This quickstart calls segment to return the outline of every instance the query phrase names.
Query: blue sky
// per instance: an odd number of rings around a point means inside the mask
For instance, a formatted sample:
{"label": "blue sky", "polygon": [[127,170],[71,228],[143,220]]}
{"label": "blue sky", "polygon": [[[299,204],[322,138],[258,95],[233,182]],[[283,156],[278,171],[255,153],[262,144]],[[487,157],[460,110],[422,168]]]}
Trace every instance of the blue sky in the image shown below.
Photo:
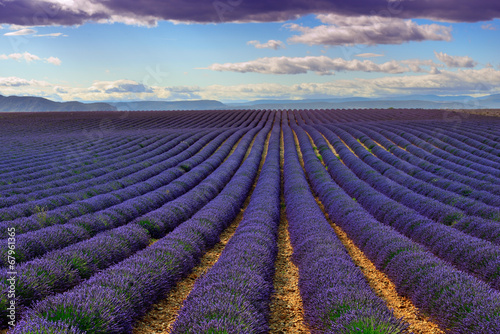
{"label": "blue sky", "polygon": [[[262,9],[258,18],[251,16],[253,22],[242,22],[241,16],[223,24],[217,17],[208,23],[157,18],[151,21],[151,14],[138,17],[118,17],[108,13],[106,19],[59,23],[47,21],[13,24],[4,19],[0,31],[0,95],[37,95],[57,100],[104,101],[209,99],[236,101],[269,98],[310,98],[330,96],[374,96],[418,94],[457,95],[479,95],[500,93],[500,20],[490,17],[472,22],[462,22],[456,18],[423,18],[401,17],[401,11],[385,16],[339,13],[335,10],[292,15],[293,19],[281,20],[261,16],[268,13]],[[73,6],[83,6],[86,0],[72,1]],[[49,0],[58,4],[67,0]]]}

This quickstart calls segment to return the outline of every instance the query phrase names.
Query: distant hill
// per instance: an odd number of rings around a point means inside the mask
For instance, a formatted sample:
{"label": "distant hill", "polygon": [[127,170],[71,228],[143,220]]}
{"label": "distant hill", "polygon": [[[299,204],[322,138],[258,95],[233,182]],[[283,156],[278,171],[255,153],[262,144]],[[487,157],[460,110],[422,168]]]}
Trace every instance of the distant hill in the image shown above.
{"label": "distant hill", "polygon": [[109,104],[113,105],[120,111],[130,111],[134,110],[137,111],[160,110],[203,110],[222,109],[226,109],[229,107],[221,102],[214,100],[197,100],[195,101],[144,101],[122,102],[109,102]]}
{"label": "distant hill", "polygon": [[382,109],[391,108],[454,109],[500,109],[500,94],[477,98],[464,96],[413,95],[375,98],[353,97],[338,97],[314,99],[292,100],[270,100],[272,99],[250,101],[237,103],[224,103],[214,100],[176,101],[142,101],[97,103],[65,102],[55,102],[44,98],[36,97],[0,96],[0,112],[13,112],[70,111],[138,111],[161,110],[200,110],[233,109],[351,109],[378,108]]}
{"label": "distant hill", "polygon": [[[250,108],[267,109],[367,109],[376,108],[380,109],[395,108],[399,109],[404,108],[431,109],[468,109],[473,107],[460,102],[439,102],[415,100],[379,100],[361,101],[339,102],[310,102],[305,100],[300,102],[294,101],[295,102],[254,104],[236,105],[232,105],[233,108],[242,109]],[[475,104],[473,108],[479,108]]]}
{"label": "distant hill", "polygon": [[500,106],[500,94],[494,94],[496,95],[491,95],[484,97],[478,98],[476,99],[478,104],[485,106],[489,108],[499,108]]}
{"label": "distant hill", "polygon": [[55,102],[44,98],[27,96],[27,97],[11,96],[7,97],[0,95],[0,112],[32,112],[55,111],[113,111],[117,110],[117,108],[106,103],[84,103],[72,101],[73,102]]}

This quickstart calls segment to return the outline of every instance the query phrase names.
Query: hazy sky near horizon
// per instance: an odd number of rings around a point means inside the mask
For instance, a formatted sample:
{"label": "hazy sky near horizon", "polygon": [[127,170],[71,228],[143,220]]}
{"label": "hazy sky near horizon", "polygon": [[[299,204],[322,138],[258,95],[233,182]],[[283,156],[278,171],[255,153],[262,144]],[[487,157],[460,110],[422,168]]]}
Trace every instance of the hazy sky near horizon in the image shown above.
{"label": "hazy sky near horizon", "polygon": [[209,99],[232,101],[263,99],[287,99],[362,96],[369,97],[413,94],[466,95],[500,94],[500,3],[496,0],[440,0],[428,1],[406,0],[355,0],[351,1],[305,0],[272,1],[250,0],[150,0],[140,1],[118,0],[98,1],[88,0],[0,0],[0,95],[37,95],[60,101],[76,100],[88,101],[167,100]]}

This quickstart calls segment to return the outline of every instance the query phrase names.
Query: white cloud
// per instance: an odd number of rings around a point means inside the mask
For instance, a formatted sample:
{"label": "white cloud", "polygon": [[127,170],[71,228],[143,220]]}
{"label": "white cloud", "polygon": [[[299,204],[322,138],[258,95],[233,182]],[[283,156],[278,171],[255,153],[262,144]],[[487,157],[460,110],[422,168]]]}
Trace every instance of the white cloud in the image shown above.
{"label": "white cloud", "polygon": [[[43,59],[36,55],[30,54],[29,52],[26,52],[22,53],[15,53],[7,55],[5,54],[0,54],[0,60],[7,60],[11,59],[14,60],[19,61],[23,60],[29,63],[36,61],[41,61],[39,60]],[[45,61],[54,65],[59,65],[61,64],[61,60],[59,58],[55,57],[50,57],[48,58],[44,58]]]}
{"label": "white cloud", "polygon": [[[431,60],[411,59],[408,60],[401,60],[400,62],[403,64],[407,65],[411,72],[419,73],[423,72],[428,73],[437,73],[437,68],[442,67],[444,66]],[[432,68],[430,70],[424,69],[421,67],[428,67]]]}
{"label": "white cloud", "polygon": [[314,27],[305,27],[294,23],[285,25],[288,29],[301,33],[288,39],[290,43],[299,43],[311,45],[349,45],[364,44],[368,45],[387,44],[400,44],[413,41],[423,41],[427,40],[442,41],[451,41],[451,27],[435,24],[420,25],[411,20],[405,20],[397,18],[391,18],[372,16],[364,16],[352,17],[333,14],[322,14],[316,16],[320,21],[326,24]]}
{"label": "white cloud", "polygon": [[471,69],[462,69],[455,71],[432,69],[431,73],[366,79],[362,78],[337,80],[325,82],[311,82],[289,85],[273,83],[262,83],[231,85],[189,86],[176,86],[168,87],[148,86],[132,80],[104,81],[97,81],[89,87],[83,88],[51,84],[43,81],[27,80],[20,78],[0,78],[0,95],[23,95],[56,96],[61,100],[67,101],[72,100],[101,101],[112,100],[144,100],[205,99],[232,100],[271,98],[308,98],[322,96],[377,96],[407,94],[429,94],[456,95],[493,94],[500,93],[500,71],[493,68]]}
{"label": "white cloud", "polygon": [[46,59],[47,62],[57,66],[61,65],[61,60],[59,58],[55,57],[50,57]]}
{"label": "white cloud", "polygon": [[0,54],[0,59],[5,60],[9,59],[18,60],[16,61],[24,60],[28,63],[31,63],[29,62],[40,60],[40,57],[37,56],[29,53],[27,52],[23,52],[25,53],[15,53],[7,55],[2,54],[1,56]]}
{"label": "white cloud", "polygon": [[380,57],[384,56],[383,54],[367,53],[363,53],[355,55],[357,57],[365,58]]}
{"label": "white cloud", "polygon": [[35,34],[38,31],[31,29],[22,29],[13,32],[5,33],[4,36],[19,36]]}
{"label": "white cloud", "polygon": [[375,63],[370,60],[346,60],[342,58],[332,58],[325,56],[287,57],[267,57],[245,62],[235,63],[213,64],[206,68],[215,71],[226,71],[244,73],[250,72],[268,74],[303,74],[309,72],[314,72],[319,75],[332,75],[337,71],[351,71],[388,73],[393,74],[409,72],[427,72],[420,66],[441,66],[431,61],[419,60],[391,61],[379,64]]}
{"label": "white cloud", "polygon": [[437,59],[442,62],[448,67],[455,68],[471,68],[475,67],[478,63],[468,56],[451,56],[445,53],[441,52],[440,53],[434,52]]}
{"label": "white cloud", "polygon": [[252,45],[256,48],[261,49],[265,48],[272,49],[276,50],[286,48],[284,43],[282,41],[276,40],[269,40],[268,42],[260,44],[262,43],[258,42],[260,41],[255,40],[247,42],[248,45]]}
{"label": "white cloud", "polygon": [[41,88],[43,88],[51,85],[47,82],[35,80],[28,80],[20,78],[14,77],[0,77],[0,87],[4,88],[7,87],[22,87],[31,86]]}
{"label": "white cloud", "polygon": [[50,33],[48,34],[41,34],[33,35],[33,37],[55,37],[66,36],[68,35],[63,35],[63,33]]}
{"label": "white cloud", "polygon": [[152,92],[151,88],[144,85],[135,81],[129,80],[120,80],[116,81],[96,81],[89,89],[90,91],[95,92],[116,93],[150,93]]}

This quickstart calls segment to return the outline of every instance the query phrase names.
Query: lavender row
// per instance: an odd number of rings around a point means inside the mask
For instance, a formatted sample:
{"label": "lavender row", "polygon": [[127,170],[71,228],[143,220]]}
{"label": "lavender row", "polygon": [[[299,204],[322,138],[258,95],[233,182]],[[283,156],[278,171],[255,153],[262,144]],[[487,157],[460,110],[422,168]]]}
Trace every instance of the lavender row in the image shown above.
{"label": "lavender row", "polygon": [[[100,155],[104,154],[107,160],[112,158],[121,157],[128,152],[133,152],[137,150],[142,146],[146,146],[154,143],[154,139],[146,139],[140,137],[133,141],[124,139],[118,140],[113,144],[108,141],[98,146],[102,146],[98,149],[93,146],[85,147],[81,147],[77,150],[67,150],[51,157],[46,157],[37,165],[35,160],[24,164],[22,170],[16,171],[9,167],[10,172],[2,175],[2,178],[7,185],[2,185],[0,189],[5,190],[21,186],[28,181],[44,177],[47,179],[55,173],[68,173],[68,168],[81,168],[85,171],[91,167],[84,164],[92,162],[96,155]],[[50,164],[46,163],[50,160]]]}
{"label": "lavender row", "polygon": [[[18,262],[33,258],[53,249],[61,248],[107,229],[122,225],[135,218],[145,213],[158,208],[166,202],[171,201],[189,190],[206,177],[220,164],[236,142],[247,129],[241,129],[227,140],[218,151],[201,166],[195,167],[211,154],[219,145],[225,136],[221,136],[205,147],[201,153],[175,167],[168,170],[163,176],[166,183],[189,171],[188,175],[183,175],[176,181],[143,196],[137,197],[93,214],[70,220],[67,224],[54,226],[34,232],[19,236],[16,243],[16,253]],[[210,194],[214,189],[213,182],[221,186],[217,172],[206,179],[203,186],[192,190],[187,198],[190,201],[204,199],[198,204],[203,206]],[[240,162],[253,136],[258,129],[252,129],[240,143],[236,152],[231,157],[226,165],[234,169]],[[33,221],[32,225],[20,225],[17,229],[38,228],[40,224]],[[177,202],[169,204],[168,209],[175,209],[174,213],[178,213]],[[233,174],[228,173],[227,169],[220,172],[226,180]],[[193,212],[195,206],[190,206],[187,211]],[[175,221],[182,219],[182,215],[175,216]],[[99,203],[104,202],[103,197]],[[142,185],[148,186],[147,182]]]}
{"label": "lavender row", "polygon": [[[396,318],[381,299],[373,292],[360,269],[355,265],[317,204],[311,192],[298,158],[292,130],[285,124],[283,128],[285,154],[284,159],[284,192],[291,243],[294,249],[293,260],[299,270],[299,285],[304,307],[305,317],[314,333],[345,333],[362,332],[405,333],[406,324],[401,320]],[[303,150],[304,160],[314,160],[319,163],[311,147]],[[320,187],[312,175],[310,175],[312,183]],[[298,132],[299,136],[305,134]]]}
{"label": "lavender row", "polygon": [[70,328],[71,333],[97,333],[118,334],[131,333],[133,321],[142,315],[159,299],[174,287],[177,282],[190,272],[197,263],[204,252],[218,241],[218,237],[223,230],[237,215],[251,187],[257,172],[262,152],[263,145],[254,145],[250,154],[221,193],[193,217],[179,226],[175,230],[146,249],[103,271],[71,290],[48,298],[35,304],[28,312],[26,316],[11,332],[13,334],[30,333],[44,327],[50,330],[63,327]]}
{"label": "lavender row", "polygon": [[164,152],[173,147],[184,139],[188,138],[188,135],[181,135],[179,136],[168,136],[164,138],[155,138],[151,139],[153,145],[149,144],[145,150],[136,151],[129,154],[123,154],[116,159],[107,160],[107,157],[99,157],[103,160],[100,162],[95,158],[84,167],[77,170],[72,168],[78,167],[67,164],[63,167],[64,172],[60,173],[52,173],[50,168],[45,177],[41,177],[17,184],[14,184],[12,188],[2,190],[0,193],[3,196],[11,196],[17,194],[24,194],[39,190],[47,190],[55,187],[68,186],[75,183],[89,180],[126,167],[130,164],[130,160],[134,161],[137,159],[146,160],[155,156],[150,153],[154,150],[156,154]]}
{"label": "lavender row", "polygon": [[481,123],[477,122],[467,122],[463,123],[460,129],[462,133],[470,134],[470,138],[472,138],[482,143],[490,146],[499,150],[500,146],[500,132],[492,133],[486,130],[491,130],[490,122],[486,123],[487,127],[483,127]]}
{"label": "lavender row", "polygon": [[[90,239],[70,246],[55,252],[49,253],[42,258],[24,264],[18,269],[18,273],[26,278],[17,284],[17,288],[21,297],[18,303],[26,306],[35,301],[40,300],[52,294],[64,291],[77,284],[83,279],[87,278],[94,273],[107,267],[114,261],[125,258],[130,247],[125,247],[110,245],[106,246],[107,235],[117,230],[125,232],[141,231],[135,239],[139,240],[134,245],[134,251],[145,247],[150,235],[149,231],[154,232],[154,237],[160,238],[173,229],[207,203],[222,189],[231,177],[241,161],[249,145],[250,141],[257,129],[253,129],[243,139],[234,155],[229,162],[215,171],[204,184],[215,185],[212,197],[204,188],[202,183],[199,187],[193,188],[190,192],[171,202],[169,209],[174,216],[168,223],[170,227],[159,232],[141,226],[141,221],[135,221],[127,225],[109,232],[101,233]],[[201,206],[190,206],[184,216],[180,214],[176,209],[188,203],[194,198],[199,198],[201,194],[205,198]],[[92,235],[103,229],[103,221],[90,221],[84,227]],[[64,261],[69,261],[70,269],[66,264],[66,271],[58,270],[60,263],[53,254],[68,254],[69,258],[64,257]],[[88,253],[101,256],[87,261],[81,257]],[[33,274],[42,270],[47,274],[41,277]],[[255,142],[262,145],[263,134]],[[68,277],[67,273],[74,273]],[[45,288],[40,290],[40,285]],[[145,240],[144,235],[148,236]]]}
{"label": "lavender row", "polygon": [[[74,137],[67,137],[64,141],[61,137],[57,140],[51,140],[50,142],[44,141],[34,141],[30,146],[30,144],[20,140],[16,141],[5,140],[5,144],[2,151],[0,153],[0,168],[6,169],[17,165],[22,166],[28,161],[37,160],[41,160],[52,154],[54,149],[61,150],[71,145],[77,145],[78,139]],[[15,155],[12,154],[14,148],[22,148],[22,151]],[[2,136],[3,140],[9,138],[8,136]]]}
{"label": "lavender row", "polygon": [[[409,298],[416,306],[449,333],[461,334],[474,333],[496,333],[500,331],[500,293],[493,289],[487,284],[444,263],[422,247],[403,236],[390,227],[383,225],[367,212],[331,179],[343,174],[341,167],[342,163],[335,157],[320,134],[307,128],[309,133],[319,149],[328,168],[328,173],[323,167],[319,168],[310,166],[311,158],[306,163],[306,169],[311,179],[315,179],[315,189],[331,219],[345,231],[349,237],[380,270],[387,274],[396,287],[398,293]],[[307,147],[308,139],[299,138],[301,146]]]}
{"label": "lavender row", "polygon": [[458,156],[469,158],[471,154],[478,162],[493,166],[499,166],[500,160],[499,153],[500,155],[500,150],[496,149],[490,148],[468,137],[454,133],[440,127],[429,127],[429,125],[425,123],[418,123],[416,124],[409,124],[409,129],[415,129],[422,132],[423,135],[431,135],[435,139],[430,142],[434,145],[438,144],[440,148]]}
{"label": "lavender row", "polygon": [[280,213],[280,164],[279,160],[280,130],[279,122],[276,122],[271,133],[267,155],[249,204],[239,225],[214,266],[202,277],[198,279],[180,311],[171,333],[200,333],[217,332],[240,333],[267,333],[269,329],[268,321],[270,300],[273,289],[274,262],[277,254],[277,231]]}
{"label": "lavender row", "polygon": [[[472,146],[478,149],[483,150],[496,156],[500,156],[500,140],[499,136],[494,137],[487,134],[482,131],[479,133],[474,133],[474,130],[479,130],[475,126],[473,131],[469,126],[463,126],[466,124],[461,124],[461,126],[454,128],[455,132],[451,132],[449,131],[441,125],[438,125],[438,128],[449,136],[459,140],[467,145]],[[465,132],[468,135],[464,135]],[[492,139],[489,138],[496,138]]]}
{"label": "lavender row", "polygon": [[[99,168],[93,171],[89,179],[61,186],[49,187],[48,189],[36,190],[24,189],[21,194],[13,195],[8,197],[0,198],[0,207],[4,208],[31,201],[43,199],[63,193],[65,198],[71,201],[74,201],[70,193],[75,193],[82,189],[86,189],[87,191],[85,198],[94,196],[100,192],[107,192],[124,187],[126,183],[117,182],[120,178],[127,179],[127,170],[130,175],[145,168],[143,163],[137,163],[135,158],[128,161],[127,165],[123,164],[121,170],[116,168]],[[167,145],[168,141],[158,140],[158,146],[166,145],[163,148],[159,147],[153,150],[156,154],[165,157],[172,154],[169,150],[174,149],[177,144],[184,145],[189,142],[193,143],[198,135],[194,135],[190,138],[186,139],[186,143],[180,143],[181,138],[176,139]],[[147,155],[143,158],[152,158],[156,161],[155,155]],[[97,190],[103,187],[110,190]],[[135,163],[135,169],[131,168]],[[145,167],[147,169],[152,167]]]}
{"label": "lavender row", "polygon": [[[148,230],[134,222],[123,227],[99,234],[89,240],[83,241],[60,250],[49,253],[42,258],[21,265],[17,272],[25,278],[17,286],[19,299],[17,303],[27,306],[34,301],[42,299],[52,294],[66,290],[98,271],[107,267],[113,262],[129,256],[131,251],[135,251],[146,246],[149,236]],[[177,205],[184,204],[194,197],[205,195],[205,204],[218,193],[235,171],[227,168],[237,168],[247,149],[253,136],[258,130],[253,128],[241,141],[236,152],[225,165],[215,171],[205,183],[213,184],[217,183],[214,195],[210,197],[204,189],[194,188],[187,194],[173,201],[170,208],[174,214]],[[133,248],[110,244],[106,246],[109,234],[114,231],[131,232],[137,241],[133,244]],[[103,221],[90,221],[84,227],[92,235],[103,229]],[[242,129],[232,140],[228,140],[225,144],[229,150],[220,150],[227,155],[231,147],[246,129]],[[172,229],[184,220],[182,215],[178,215],[168,223]],[[93,254],[94,256],[90,261],[86,261],[85,254]],[[225,155],[218,153],[218,160],[220,165]],[[263,134],[256,140],[256,144],[262,144]],[[32,273],[40,272],[41,269],[47,275],[41,276]],[[196,212],[198,208],[190,207],[191,212],[189,216]],[[59,261],[59,254],[68,254],[63,257],[63,262]],[[162,234],[155,237],[163,237],[169,230],[164,230]],[[65,270],[59,270],[60,266],[65,265]],[[196,178],[191,175],[190,179]]]}
{"label": "lavender row", "polygon": [[456,175],[463,175],[477,180],[482,188],[492,184],[498,187],[498,183],[496,178],[488,174],[482,173],[470,168],[464,164],[457,163],[460,161],[452,162],[434,155],[415,145],[414,145],[405,139],[391,131],[382,129],[380,126],[376,127],[372,125],[368,127],[387,138],[395,144],[403,148],[406,153],[419,158],[427,162],[430,165],[422,165],[426,168],[431,168],[432,164],[436,166],[432,171],[438,171],[443,167],[458,174]]}
{"label": "lavender row", "polygon": [[[164,161],[156,165],[145,168],[140,164],[133,165],[121,171],[126,174],[123,178],[112,181],[113,176],[120,176],[117,174],[109,175],[102,184],[89,188],[59,195],[55,195],[35,201],[15,205],[8,208],[0,209],[1,216],[4,221],[0,222],[0,226],[18,226],[21,232],[33,230],[27,226],[46,226],[64,223],[69,219],[86,213],[93,212],[117,204],[142,193],[154,190],[166,182],[165,176],[169,176],[165,169],[181,164],[186,159],[190,157],[201,148],[200,143],[191,146],[185,142],[163,155]],[[139,182],[149,180],[150,182]],[[191,138],[195,140],[200,138]]]}
{"label": "lavender row", "polygon": [[322,126],[316,126],[321,133],[326,137],[342,160],[350,170],[362,180],[381,193],[385,194],[390,198],[410,208],[431,219],[441,223],[449,225],[463,217],[463,211],[441,203],[437,201],[415,193],[384,177],[361,161],[350,151],[334,133],[327,128]]}
{"label": "lavender row", "polygon": [[[179,220],[183,218],[187,219],[194,213],[192,209],[199,209],[206,204],[207,198],[211,199],[230,179],[236,169],[241,163],[244,157],[244,153],[254,137],[257,130],[267,122],[271,122],[274,114],[268,113],[269,120],[263,119],[259,126],[249,131],[241,140],[236,151],[230,156],[218,170],[210,175],[197,187],[187,192],[191,197],[180,198],[176,201],[167,203],[161,207],[134,219],[134,221],[147,229],[154,238],[175,227]],[[271,129],[268,123],[263,130],[256,138],[253,145],[263,145],[265,137],[262,133]],[[244,148],[240,150],[240,145]],[[191,179],[186,179],[187,183]]]}
{"label": "lavender row", "polygon": [[[368,183],[382,184],[384,181],[390,188],[389,192],[381,191],[391,197],[398,191],[405,191],[405,188],[410,189],[416,193],[436,200],[447,205],[460,209],[465,214],[476,216],[486,219],[491,219],[496,221],[500,220],[500,208],[484,204],[448,191],[443,190],[428,183],[412,177],[405,174],[394,167],[377,158],[366,149],[353,137],[338,127],[330,125],[328,128],[334,131],[336,135],[343,140],[348,147],[353,150],[361,162],[358,169],[363,175],[363,179],[369,179]],[[492,198],[496,199],[496,203],[500,205],[500,197],[489,194],[488,198]],[[374,170],[379,173],[373,174]],[[367,173],[371,174],[368,177]],[[394,184],[390,180],[395,182]]]}
{"label": "lavender row", "polygon": [[[500,247],[489,242],[466,234],[460,231],[425,218],[414,211],[376,191],[358,178],[329,151],[323,151],[322,154],[328,166],[333,179],[351,196],[355,198],[365,209],[379,221],[392,227],[402,234],[423,245],[438,257],[446,261],[460,269],[468,272],[489,284],[496,289],[500,289]],[[324,145],[323,137],[311,127],[305,127],[315,141]],[[335,174],[330,171],[333,167]],[[463,220],[470,222],[470,218]],[[326,137],[330,141],[328,133]]]}
{"label": "lavender row", "polygon": [[[75,151],[83,151],[92,150],[97,153],[100,152],[106,152],[112,147],[119,147],[123,145],[127,145],[126,148],[133,147],[134,143],[136,145],[146,138],[138,137],[133,141],[118,137],[114,137],[96,145],[91,140],[87,140],[74,143],[70,145],[67,144],[68,138],[66,138],[66,143],[59,147],[55,142],[54,146],[48,147],[49,152],[34,156],[35,152],[31,152],[26,158],[17,162],[9,161],[6,163],[1,165],[0,168],[8,170],[6,172],[2,171],[3,178],[21,176],[21,180],[26,178],[29,173],[39,172],[42,169],[50,168],[47,165],[47,161],[53,161],[55,166],[55,161],[62,161],[66,162],[68,159],[68,152]],[[37,153],[42,148],[37,148]],[[6,184],[4,180],[2,184]]]}
{"label": "lavender row", "polygon": [[[64,247],[88,238],[100,232],[123,225],[132,220],[163,205],[188,192],[184,198],[195,197],[187,194],[199,193],[194,186],[205,178],[221,164],[223,160],[229,153],[233,146],[246,130],[242,129],[231,136],[219,149],[215,154],[208,158],[224,138],[223,136],[209,145],[199,154],[190,159],[180,162],[184,168],[178,166],[170,169],[163,175],[166,185],[144,195],[136,197],[92,214],[88,214],[71,220],[65,224],[54,226],[23,234],[17,236],[16,243],[16,261],[21,262],[29,260],[42,255],[48,251]],[[246,150],[250,139],[242,140],[234,157],[240,157]],[[18,234],[20,229],[34,228],[30,225],[15,228]],[[6,256],[0,258],[1,264],[6,265]],[[216,174],[208,178],[218,180],[218,174]],[[1,249],[2,254],[7,253],[7,247]],[[173,201],[169,205],[174,208],[177,202]],[[0,243],[7,244],[7,238]],[[183,218],[179,214],[176,221]],[[258,130],[253,130],[247,137]],[[208,159],[198,166],[204,159]],[[194,211],[194,206],[189,208]],[[102,198],[99,203],[103,202]]]}
{"label": "lavender row", "polygon": [[[416,135],[415,132],[409,129],[403,131],[393,125],[389,127],[385,124],[379,124],[378,126],[383,129],[390,130],[412,143],[417,147],[422,149],[427,153],[429,153],[433,156],[438,157],[438,160],[444,160],[447,162],[452,162],[466,167],[487,175],[490,176],[487,178],[483,178],[498,185],[500,177],[500,171],[495,167],[488,166],[457,156],[430,144]],[[424,138],[433,139],[429,135]],[[412,152],[407,148],[408,151]]]}
{"label": "lavender row", "polygon": [[[40,213],[40,208],[44,208],[44,214],[48,215],[47,219],[51,220],[51,210],[57,209],[61,215],[65,208],[70,205],[74,204],[80,207],[85,207],[85,211],[91,209],[86,205],[90,202],[95,203],[99,201],[99,196],[115,196],[121,200],[127,199],[138,194],[135,190],[129,195],[130,189],[141,187],[140,182],[148,181],[155,185],[162,180],[162,175],[165,170],[174,166],[189,158],[220,133],[216,131],[214,131],[204,136],[200,134],[187,138],[185,142],[180,143],[173,148],[163,153],[159,152],[157,156],[148,161],[149,167],[144,167],[144,162],[131,164],[119,173],[111,173],[101,179],[102,183],[91,188],[87,187],[78,191],[77,189],[85,185],[75,186],[73,191],[61,194],[57,191],[47,197],[37,200],[32,200],[26,203],[20,203],[7,208],[0,209],[0,216],[5,220],[10,220],[21,217],[35,215]],[[126,173],[126,175],[119,175]]]}
{"label": "lavender row", "polygon": [[[131,224],[102,233],[91,239],[47,254],[42,258],[16,266],[17,279],[15,288],[16,302],[16,315],[19,319],[25,308],[34,302],[45,298],[50,295],[65,291],[72,287],[77,285],[95,273],[127,258],[139,250],[145,248],[149,243],[149,236],[146,230],[135,224]],[[6,327],[8,319],[6,316],[8,312],[9,300],[6,293],[8,284],[7,280],[10,276],[4,268],[0,273],[0,285],[2,289],[0,301],[0,328]]]}
{"label": "lavender row", "polygon": [[[456,165],[457,170],[463,169],[462,174],[453,170],[436,165],[422,159],[401,149],[379,133],[370,129],[357,125],[353,128],[347,128],[348,131],[359,129],[366,135],[359,135],[359,139],[375,154],[385,161],[404,171],[410,175],[431,183],[444,189],[453,191],[467,197],[479,199],[490,205],[495,205],[497,197],[490,194],[500,195],[500,186],[484,181],[480,181],[474,178],[463,175],[469,170],[467,168]],[[385,149],[382,149],[369,138],[372,138]]]}
{"label": "lavender row", "polygon": [[[151,138],[150,142],[146,142],[148,145],[146,150],[133,150],[127,155],[125,151],[118,159],[110,160],[104,160],[107,158],[93,156],[89,153],[82,156],[78,153],[80,163],[69,163],[66,161],[59,166],[53,167],[56,163],[46,164],[47,168],[45,171],[41,171],[40,175],[31,175],[34,177],[27,177],[25,181],[11,184],[7,186],[3,186],[0,192],[2,197],[12,196],[17,194],[28,193],[32,190],[46,190],[50,187],[61,186],[91,178],[115,170],[120,167],[124,168],[124,158],[128,158],[132,159],[137,156],[147,154],[147,149],[157,149],[163,144],[176,139],[176,136],[171,135],[163,139],[156,137]],[[59,181],[57,176],[61,175],[60,179],[64,179],[64,183]],[[41,186],[48,183],[48,187]],[[55,182],[52,186],[50,182]]]}

